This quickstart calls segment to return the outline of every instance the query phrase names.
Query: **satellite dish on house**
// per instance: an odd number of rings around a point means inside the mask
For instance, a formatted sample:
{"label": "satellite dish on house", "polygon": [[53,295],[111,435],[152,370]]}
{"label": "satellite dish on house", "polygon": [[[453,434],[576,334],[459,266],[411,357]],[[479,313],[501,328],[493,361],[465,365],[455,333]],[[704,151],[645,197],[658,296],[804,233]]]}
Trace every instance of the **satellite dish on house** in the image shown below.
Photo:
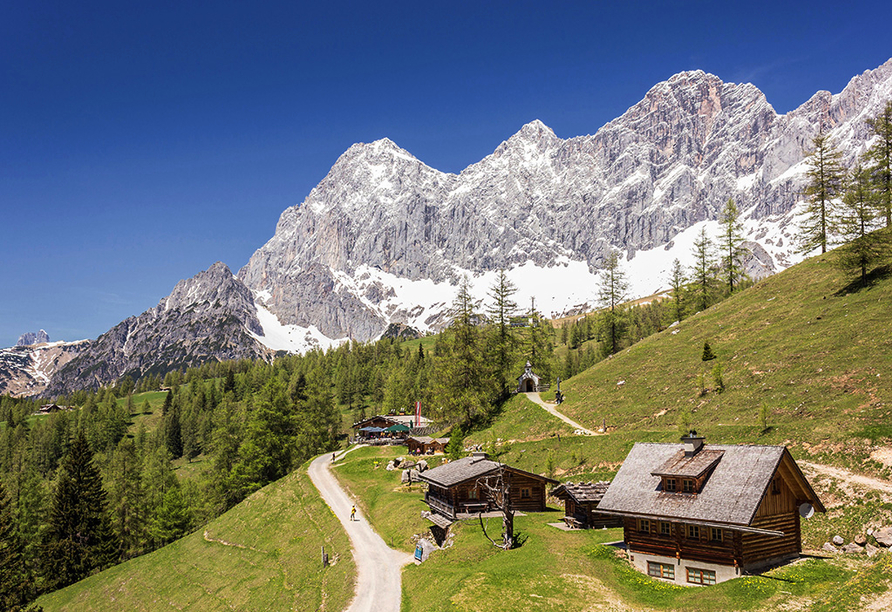
{"label": "satellite dish on house", "polygon": [[798,510],[801,517],[806,519],[811,518],[814,514],[814,507],[810,503],[806,502],[800,505]]}

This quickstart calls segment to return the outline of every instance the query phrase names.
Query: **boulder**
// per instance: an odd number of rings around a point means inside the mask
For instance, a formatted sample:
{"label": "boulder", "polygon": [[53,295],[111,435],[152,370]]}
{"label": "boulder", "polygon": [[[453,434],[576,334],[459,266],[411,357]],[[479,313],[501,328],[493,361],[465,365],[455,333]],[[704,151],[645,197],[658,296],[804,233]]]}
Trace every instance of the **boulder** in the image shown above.
{"label": "boulder", "polygon": [[823,546],[822,545],[822,550],[826,551],[827,552],[833,553],[837,552],[837,549],[829,542],[825,542]]}
{"label": "boulder", "polygon": [[879,545],[886,547],[892,547],[892,527],[884,527],[874,531],[873,536],[876,540]]}
{"label": "boulder", "polygon": [[843,552],[848,554],[861,553],[864,549],[860,546],[854,543],[851,543],[843,547]]}
{"label": "boulder", "polygon": [[405,484],[407,483],[411,483],[411,479],[410,470],[403,470],[401,474],[401,482]]}
{"label": "boulder", "polygon": [[878,555],[879,550],[878,548],[868,543],[865,547],[865,550],[868,557],[874,557],[877,553]]}
{"label": "boulder", "polygon": [[392,471],[395,469],[393,464],[392,463],[388,463],[385,469],[388,471]]}
{"label": "boulder", "polygon": [[420,539],[417,544],[416,547],[421,549],[421,562],[425,561],[433,551],[437,549],[437,546],[432,542],[426,539]]}
{"label": "boulder", "polygon": [[417,468],[419,472],[423,472],[429,468],[428,463],[424,460],[422,460],[417,463]]}
{"label": "boulder", "polygon": [[844,540],[841,536],[837,535],[835,535],[832,539],[832,543],[837,546],[841,546],[844,544]]}
{"label": "boulder", "polygon": [[854,544],[858,544],[857,545],[862,547],[866,545],[867,541],[867,537],[863,534],[857,534],[853,540]]}
{"label": "boulder", "polygon": [[407,469],[412,468],[416,466],[416,464],[414,461],[406,460],[405,459],[401,461],[400,462],[397,466],[400,469]]}

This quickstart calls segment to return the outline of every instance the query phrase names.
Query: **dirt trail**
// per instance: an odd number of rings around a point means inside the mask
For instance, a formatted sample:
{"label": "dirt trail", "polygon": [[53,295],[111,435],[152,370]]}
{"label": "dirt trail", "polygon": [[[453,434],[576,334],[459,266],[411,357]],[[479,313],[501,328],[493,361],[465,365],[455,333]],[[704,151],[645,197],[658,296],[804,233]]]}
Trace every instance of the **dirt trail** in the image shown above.
{"label": "dirt trail", "polygon": [[866,476],[854,473],[846,469],[803,461],[798,462],[803,468],[841,480],[857,484],[892,495],[892,482]]}
{"label": "dirt trail", "polygon": [[546,402],[540,398],[539,393],[533,392],[528,392],[524,394],[529,399],[540,406],[548,412],[576,429],[584,431],[588,435],[599,435],[593,431],[572,420],[555,409],[554,404]]}
{"label": "dirt trail", "polygon": [[310,478],[326,502],[343,525],[350,538],[358,575],[355,596],[346,612],[399,612],[401,604],[401,568],[414,560],[410,554],[394,550],[388,547],[363,516],[358,513],[355,521],[350,521],[350,512],[354,502],[340,486],[330,470],[332,455],[325,454],[313,460],[308,470]]}

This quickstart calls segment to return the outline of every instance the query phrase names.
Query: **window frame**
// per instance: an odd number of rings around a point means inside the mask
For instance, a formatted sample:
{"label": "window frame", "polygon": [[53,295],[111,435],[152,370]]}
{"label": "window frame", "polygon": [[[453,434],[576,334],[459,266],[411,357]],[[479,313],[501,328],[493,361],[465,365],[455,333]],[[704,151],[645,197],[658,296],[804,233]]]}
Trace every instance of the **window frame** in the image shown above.
{"label": "window frame", "polygon": [[685,532],[686,538],[692,540],[700,540],[700,529],[699,525],[695,525],[687,524]]}
{"label": "window frame", "polygon": [[710,529],[710,541],[715,542],[724,542],[724,536],[722,528],[712,527]]}
{"label": "window frame", "polygon": [[524,487],[520,489],[520,497],[522,500],[525,499],[530,499],[532,498],[531,493],[531,488],[529,487]]}
{"label": "window frame", "polygon": [[659,525],[659,532],[661,536],[667,536],[672,537],[672,523],[664,521],[660,521]]}
{"label": "window frame", "polygon": [[666,492],[677,492],[677,480],[674,478],[665,478],[665,486],[664,488]]}
{"label": "window frame", "polygon": [[694,481],[691,479],[683,479],[682,484],[682,488],[684,493],[695,493],[696,489]]}
{"label": "window frame", "polygon": [[647,561],[647,572],[648,576],[662,579],[675,581],[675,567],[671,564],[667,564],[654,561]]}
{"label": "window frame", "polygon": [[637,529],[639,533],[644,533],[651,534],[650,523],[651,523],[650,519],[637,519]]}
{"label": "window frame", "polygon": [[714,570],[708,570],[699,568],[687,567],[686,569],[687,579],[687,583],[709,586],[716,584],[716,574]]}

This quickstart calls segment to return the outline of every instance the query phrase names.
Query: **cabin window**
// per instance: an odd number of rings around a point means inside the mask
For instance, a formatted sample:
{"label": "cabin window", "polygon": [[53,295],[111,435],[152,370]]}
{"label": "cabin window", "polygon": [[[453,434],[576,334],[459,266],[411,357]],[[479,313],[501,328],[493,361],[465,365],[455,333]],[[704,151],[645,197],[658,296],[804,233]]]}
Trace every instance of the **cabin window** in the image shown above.
{"label": "cabin window", "polygon": [[531,496],[531,489],[529,488],[521,488],[521,499],[529,499]]}
{"label": "cabin window", "polygon": [[667,478],[665,481],[665,491],[670,492],[675,492],[677,489],[676,483],[676,479],[672,478]]}
{"label": "cabin window", "polygon": [[686,493],[693,493],[694,491],[694,484],[693,480],[688,479],[684,479],[683,482],[683,491]]}
{"label": "cabin window", "polygon": [[687,580],[689,583],[705,585],[712,585],[716,584],[715,573],[714,571],[688,567],[687,570]]}
{"label": "cabin window", "polygon": [[780,494],[780,481],[777,477],[772,482],[771,490],[771,494],[776,495]]}
{"label": "cabin window", "polygon": [[638,531],[642,533],[650,533],[650,521],[647,519],[638,519]]}
{"label": "cabin window", "polygon": [[710,528],[710,540],[719,542],[723,541],[723,532],[721,528]]}
{"label": "cabin window", "polygon": [[700,536],[699,525],[687,525],[687,535],[688,539],[694,539],[699,540]]}
{"label": "cabin window", "polygon": [[671,523],[665,522],[660,522],[660,535],[667,536],[671,536],[672,533],[671,528]]}
{"label": "cabin window", "polygon": [[468,492],[468,499],[472,500],[476,500],[479,498],[478,495],[478,491],[475,487],[474,489],[470,489]]}
{"label": "cabin window", "polygon": [[671,564],[666,564],[649,561],[648,564],[648,575],[659,578],[674,580],[675,578],[674,566]]}

